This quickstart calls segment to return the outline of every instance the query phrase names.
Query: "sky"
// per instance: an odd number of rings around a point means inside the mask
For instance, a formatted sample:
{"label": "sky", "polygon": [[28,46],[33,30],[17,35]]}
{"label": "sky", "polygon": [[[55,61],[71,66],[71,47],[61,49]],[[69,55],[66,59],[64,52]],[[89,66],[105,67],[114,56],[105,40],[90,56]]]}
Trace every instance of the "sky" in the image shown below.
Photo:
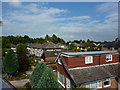
{"label": "sky", "polygon": [[117,37],[118,33],[118,3],[108,2],[110,3],[100,2],[52,2],[45,2],[47,3],[41,2],[2,2],[2,19],[4,23],[2,29],[2,34],[3,36],[14,35],[14,36],[19,35],[23,36],[26,35],[33,38],[44,37],[47,33],[50,37],[51,35],[55,34],[66,41],[73,40],[80,40],[80,39],[84,40],[91,39],[89,40],[102,41],[112,41]]}

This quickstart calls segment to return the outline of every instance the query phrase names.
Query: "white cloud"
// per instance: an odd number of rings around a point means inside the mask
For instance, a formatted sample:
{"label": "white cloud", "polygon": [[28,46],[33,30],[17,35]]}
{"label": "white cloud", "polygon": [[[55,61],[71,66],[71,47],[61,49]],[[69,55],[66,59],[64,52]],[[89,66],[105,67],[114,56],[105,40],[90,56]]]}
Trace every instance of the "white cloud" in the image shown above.
{"label": "white cloud", "polygon": [[[100,22],[100,20],[93,20],[92,17],[86,15],[84,16],[78,16],[64,17],[60,16],[69,12],[69,11],[64,9],[54,8],[53,7],[49,8],[40,4],[40,5],[37,3],[32,3],[25,5],[24,5],[21,3],[16,6],[14,5],[15,3],[11,5],[18,8],[19,5],[19,10],[15,10],[11,12],[9,12],[9,15],[4,18],[5,22],[4,21],[3,31],[3,35],[12,35],[10,34],[17,35],[23,35],[27,34],[32,37],[38,37],[43,36],[47,34],[52,35],[52,33],[54,33],[66,40],[77,39],[75,38],[82,39],[86,39],[91,38],[94,40],[101,39],[101,36],[98,36],[103,34],[104,36],[107,35],[107,34],[113,36],[111,35],[116,34],[116,32],[112,30],[117,30],[116,13],[115,11],[113,14],[112,7],[109,11],[108,9],[111,4],[109,6],[109,3],[104,6],[106,4],[104,4],[103,4],[97,7],[97,11],[98,10],[102,13],[103,13],[107,12],[105,16],[105,18],[104,22]],[[108,35],[107,37],[104,38],[108,38]],[[103,9],[103,5],[104,7]],[[85,21],[87,22],[84,22]],[[105,32],[107,33],[104,33]]]}
{"label": "white cloud", "polygon": [[118,3],[117,2],[115,3],[104,3],[100,5],[97,6],[97,9],[102,12],[106,13],[107,12],[116,12],[116,11],[118,8]]}
{"label": "white cloud", "polygon": [[14,7],[21,7],[21,2],[18,2],[18,0],[15,2],[9,2],[9,6],[10,5]]}

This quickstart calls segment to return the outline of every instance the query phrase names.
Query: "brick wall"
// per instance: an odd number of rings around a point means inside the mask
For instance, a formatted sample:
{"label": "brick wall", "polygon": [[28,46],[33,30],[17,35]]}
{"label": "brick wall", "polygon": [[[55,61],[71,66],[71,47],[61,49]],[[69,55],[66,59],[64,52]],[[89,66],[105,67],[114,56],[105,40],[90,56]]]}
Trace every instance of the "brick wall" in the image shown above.
{"label": "brick wall", "polygon": [[106,62],[106,55],[97,55],[93,56],[93,63],[89,64],[85,64],[85,56],[75,57],[64,57],[63,56],[64,60],[68,66],[68,68],[82,67],[91,66],[98,65],[107,64],[119,62],[119,55],[117,54],[113,54],[112,57],[112,61]]}

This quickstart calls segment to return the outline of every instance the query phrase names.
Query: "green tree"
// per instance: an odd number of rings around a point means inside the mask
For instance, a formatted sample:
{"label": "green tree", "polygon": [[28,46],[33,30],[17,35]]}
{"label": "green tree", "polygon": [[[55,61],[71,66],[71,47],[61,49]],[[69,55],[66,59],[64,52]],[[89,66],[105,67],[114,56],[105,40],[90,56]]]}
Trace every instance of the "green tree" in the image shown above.
{"label": "green tree", "polygon": [[9,40],[9,39],[6,38],[8,37],[3,37],[2,40],[2,48],[10,48],[11,44]]}
{"label": "green tree", "polygon": [[73,44],[69,44],[71,45],[68,45],[68,49],[73,50],[77,47]]}
{"label": "green tree", "polygon": [[27,46],[23,44],[19,44],[17,47],[17,55],[19,63],[19,71],[24,71],[28,69],[29,65],[29,61],[27,55]]}
{"label": "green tree", "polygon": [[14,52],[12,52],[14,51],[10,49],[7,53],[3,61],[3,71],[7,73],[12,75],[18,70],[19,64],[16,56]]}
{"label": "green tree", "polygon": [[42,76],[38,83],[37,88],[44,88],[45,89],[46,88],[51,89],[55,88],[55,89],[59,88],[59,85],[56,77],[51,68],[46,68],[46,69],[42,75]]}
{"label": "green tree", "polygon": [[58,43],[58,39],[56,35],[54,33],[52,37],[53,38],[51,38],[53,43]]}
{"label": "green tree", "polygon": [[37,88],[37,85],[39,81],[42,76],[42,75],[46,68],[46,64],[44,62],[40,62],[42,63],[37,64],[32,74],[29,79],[30,81],[31,87],[33,88]]}

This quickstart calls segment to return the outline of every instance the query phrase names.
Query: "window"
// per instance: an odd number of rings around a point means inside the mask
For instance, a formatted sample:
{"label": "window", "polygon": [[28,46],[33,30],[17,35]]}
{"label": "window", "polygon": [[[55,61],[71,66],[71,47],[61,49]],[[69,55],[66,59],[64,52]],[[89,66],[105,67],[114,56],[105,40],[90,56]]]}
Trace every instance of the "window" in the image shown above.
{"label": "window", "polygon": [[97,84],[97,88],[102,88],[102,81],[98,81]]}
{"label": "window", "polygon": [[64,86],[64,75],[62,75],[59,71],[58,73],[58,79]]}
{"label": "window", "polygon": [[88,64],[93,63],[93,57],[91,56],[86,56],[85,59],[85,64]]}
{"label": "window", "polygon": [[67,88],[71,88],[71,84],[69,79],[67,77],[66,80],[66,86]]}
{"label": "window", "polygon": [[106,60],[107,62],[112,61],[112,55],[106,55]]}
{"label": "window", "polygon": [[86,85],[86,88],[94,88],[94,89],[98,88],[102,88],[102,81],[95,81],[97,82],[92,82]]}
{"label": "window", "polygon": [[109,87],[111,84],[110,79],[106,79],[104,82],[104,87]]}
{"label": "window", "polygon": [[97,88],[96,85],[96,83],[91,83],[90,86],[90,88]]}

